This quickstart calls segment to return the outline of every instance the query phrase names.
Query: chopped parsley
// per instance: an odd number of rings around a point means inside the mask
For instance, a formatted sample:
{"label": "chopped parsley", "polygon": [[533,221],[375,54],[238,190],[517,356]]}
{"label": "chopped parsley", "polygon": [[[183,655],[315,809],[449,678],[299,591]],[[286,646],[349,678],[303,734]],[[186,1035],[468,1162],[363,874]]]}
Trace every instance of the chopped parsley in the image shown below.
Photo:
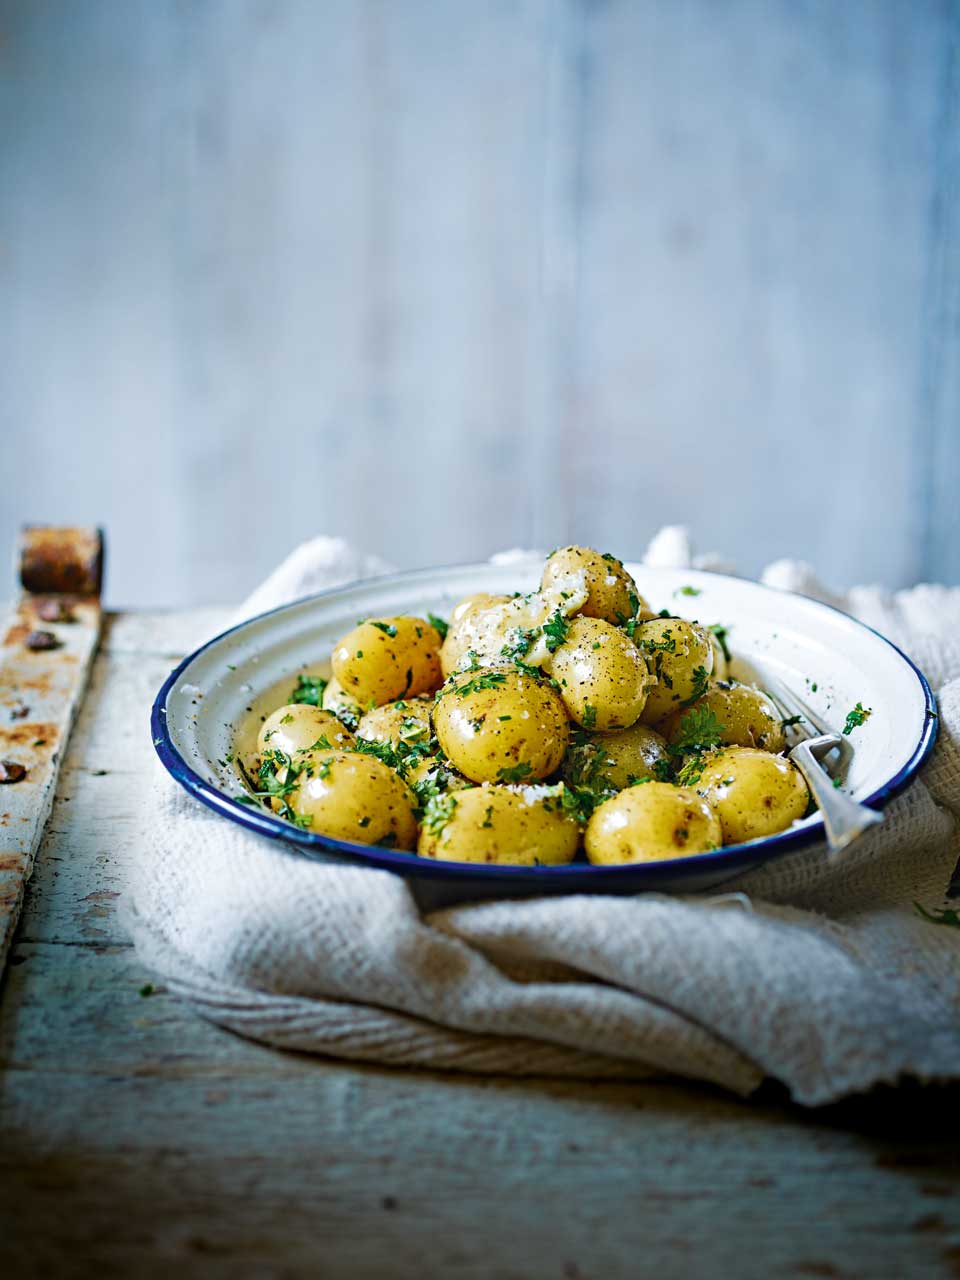
{"label": "chopped parsley", "polygon": [[530,775],[532,771],[531,765],[527,762],[520,762],[514,766],[507,766],[500,768],[497,772],[497,776],[498,780],[504,783],[519,783]]}
{"label": "chopped parsley", "polygon": [[428,612],[427,619],[430,624],[439,635],[442,642],[446,638],[449,628],[449,623],[442,618],[432,613]]}
{"label": "chopped parsley", "polygon": [[272,749],[264,752],[261,764],[254,783],[243,769],[244,776],[251,788],[251,794],[235,797],[242,803],[265,803],[268,808],[271,800],[279,800],[279,816],[302,827],[308,825],[310,821],[296,814],[289,803],[288,796],[299,788],[299,778],[305,771],[308,777],[318,773],[323,778],[329,771],[330,765],[328,761],[315,762],[306,760],[295,764],[289,755],[278,749]]}
{"label": "chopped parsley", "polygon": [[947,909],[930,911],[926,909],[919,903],[915,901],[914,906],[919,915],[929,922],[939,925],[943,925],[960,929],[960,912],[953,909]]}
{"label": "chopped parsley", "polygon": [[530,645],[537,635],[538,628],[517,628],[511,633],[515,637],[501,648],[501,656],[506,657],[521,666],[528,653]]}
{"label": "chopped parsley", "polygon": [[292,723],[294,718],[291,714],[287,713],[280,719],[279,723],[282,725]]}
{"label": "chopped parsley", "polygon": [[675,781],[678,786],[691,786],[700,780],[705,763],[703,752],[693,752],[684,762],[675,775]]}
{"label": "chopped parsley", "polygon": [[858,700],[856,706],[847,714],[845,723],[842,733],[848,736],[854,729],[863,725],[872,713],[872,708],[864,708]]}
{"label": "chopped parsley", "polygon": [[714,624],[708,627],[708,629],[716,639],[719,644],[724,657],[728,663],[733,659],[727,643],[729,628],[721,624]]}
{"label": "chopped parsley", "polygon": [[802,715],[795,715],[781,720],[781,729],[787,729],[803,722],[804,718]]}
{"label": "chopped parsley", "polygon": [[640,644],[648,653],[672,653],[676,652],[676,640],[669,630],[664,633],[664,638],[660,641],[640,637]]}
{"label": "chopped parsley", "polygon": [[439,836],[452,818],[458,803],[455,795],[451,793],[432,795],[426,803],[422,821],[423,828],[431,835]]}
{"label": "chopped parsley", "polygon": [[673,769],[668,759],[659,759],[654,762],[652,767],[655,779],[661,782],[671,782],[673,779]]}
{"label": "chopped parsley", "polygon": [[582,722],[584,727],[589,729],[595,727],[597,718],[597,708],[587,702],[584,707],[583,717]]}
{"label": "chopped parsley", "polygon": [[690,696],[680,702],[680,707],[688,707],[699,700],[706,691],[709,683],[709,677],[705,668],[701,664],[695,668],[693,675],[693,685]]}
{"label": "chopped parsley", "polygon": [[701,595],[701,590],[690,585],[684,585],[673,592],[674,596],[680,595],[690,597],[695,597]]}
{"label": "chopped parsley", "polygon": [[561,782],[553,790],[544,800],[544,808],[549,812],[559,812],[573,819],[581,826],[586,825],[596,808],[613,794],[612,789],[600,793],[591,787]]}
{"label": "chopped parsley", "polygon": [[323,694],[328,684],[327,680],[319,676],[299,675],[297,679],[297,685],[290,694],[289,701],[295,704],[306,704],[320,706]]}
{"label": "chopped parsley", "polygon": [[436,696],[439,698],[452,691],[459,697],[464,697],[469,694],[485,690],[498,688],[506,682],[506,673],[501,671],[486,671],[459,685],[446,685],[439,690]]}
{"label": "chopped parsley", "polygon": [[396,637],[397,633],[397,627],[393,624],[389,624],[382,621],[374,620],[370,620],[370,625],[378,629],[391,638]]}
{"label": "chopped parsley", "polygon": [[425,737],[429,737],[429,726],[414,716],[403,716],[398,733],[401,742],[405,744],[421,742]]}
{"label": "chopped parsley", "polygon": [[542,629],[548,651],[553,653],[565,642],[569,629],[569,623],[558,608],[543,625]]}
{"label": "chopped parsley", "polygon": [[720,745],[725,727],[709,707],[691,707],[681,718],[679,732],[675,741],[668,749],[674,754],[681,754],[691,751],[701,751],[714,748]]}

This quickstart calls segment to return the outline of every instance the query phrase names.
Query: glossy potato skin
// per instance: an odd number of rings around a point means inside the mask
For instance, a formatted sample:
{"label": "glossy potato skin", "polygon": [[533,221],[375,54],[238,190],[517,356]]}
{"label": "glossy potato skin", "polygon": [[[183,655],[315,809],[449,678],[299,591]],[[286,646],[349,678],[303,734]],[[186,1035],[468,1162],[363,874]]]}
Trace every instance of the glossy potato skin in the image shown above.
{"label": "glossy potato skin", "polygon": [[627,729],[590,735],[583,741],[571,746],[563,763],[563,778],[576,785],[587,785],[596,790],[621,790],[632,785],[635,780],[644,778],[657,779],[656,766],[670,764],[665,739],[655,730],[639,722]]}
{"label": "glossy potato skin", "polygon": [[706,852],[720,847],[722,840],[721,823],[709,804],[691,788],[677,787],[667,783],[651,782],[628,788],[600,805],[594,812],[586,828],[585,845],[589,862],[598,865],[616,865],[672,859]]}
{"label": "glossy potato skin", "polygon": [[785,829],[806,813],[809,801],[807,786],[797,768],[787,758],[751,748],[731,747],[718,753],[708,761],[697,783],[697,790],[703,793],[720,820],[725,844],[734,844],[774,834]]}
{"label": "glossy potato skin", "polygon": [[449,819],[440,829],[432,828],[428,822],[421,831],[417,850],[422,857],[440,860],[501,865],[564,865],[572,860],[580,843],[577,823],[565,815],[555,797],[534,798],[530,793],[536,790],[556,792],[557,788],[539,789],[485,784],[456,792]]}
{"label": "glossy potato skin", "polygon": [[561,700],[548,684],[507,666],[460,673],[447,682],[437,699],[434,711],[434,727],[442,751],[459,772],[476,783],[504,781],[503,773],[526,765],[528,771],[507,776],[507,781],[533,782],[544,778],[559,767],[569,742],[569,722]]}
{"label": "glossy potato skin", "polygon": [[276,709],[261,726],[258,736],[258,749],[262,756],[265,751],[278,750],[290,756],[310,749],[321,739],[327,739],[328,749],[349,748],[354,743],[354,736],[337,718],[332,712],[309,704],[289,704]]}
{"label": "glossy potato skin", "polygon": [[545,667],[560,686],[559,693],[570,717],[581,726],[601,731],[629,727],[639,718],[647,700],[650,675],[646,659],[624,631],[601,619],[578,616],[570,622],[564,642],[554,651]]}
{"label": "glossy potato skin", "polygon": [[415,798],[397,773],[377,759],[357,752],[329,752],[316,755],[310,762],[311,777],[305,770],[296,789],[289,794],[288,802],[296,814],[310,818],[308,831],[338,839],[370,844],[389,842],[389,847],[410,851],[416,847],[418,826],[415,815]]}
{"label": "glossy potato skin", "polygon": [[555,550],[547,559],[541,581],[541,590],[550,589],[569,574],[581,571],[585,574],[589,598],[581,609],[582,616],[602,619],[614,625],[622,625],[636,617],[639,610],[649,608],[640,596],[633,578],[618,559],[581,546],[569,546]]}
{"label": "glossy potato skin", "polygon": [[321,699],[321,705],[324,710],[330,710],[348,727],[355,730],[363,713],[363,709],[357,699],[346,691],[335,677],[328,681]]}
{"label": "glossy potato skin", "polygon": [[[722,728],[720,742],[725,745],[751,747],[773,753],[781,752],[786,745],[780,717],[770,698],[752,686],[719,682],[709,687],[707,693],[688,709],[707,708],[714,714]],[[675,743],[682,730],[683,711],[675,712],[660,724],[660,728],[669,743]]]}
{"label": "glossy potato skin", "polygon": [[414,616],[366,620],[358,625],[334,647],[331,660],[334,675],[344,689],[355,697],[364,709],[436,689],[441,682],[439,633],[425,620]]}
{"label": "glossy potato skin", "polygon": [[672,712],[679,709],[678,705],[706,687],[704,682],[697,683],[696,673],[702,668],[706,681],[713,672],[714,653],[705,627],[674,617],[653,619],[637,628],[635,635],[638,644],[647,654],[656,682],[649,692],[641,717],[643,722],[655,726]]}
{"label": "glossy potato skin", "polygon": [[396,748],[402,744],[426,746],[431,739],[431,701],[421,698],[411,698],[385,704],[365,712],[359,722],[356,732],[358,738],[390,744]]}
{"label": "glossy potato skin", "polygon": [[477,614],[493,606],[506,603],[510,600],[509,596],[478,593],[461,600],[452,610],[447,634],[440,649],[440,663],[444,679],[460,668],[460,664],[474,646],[476,636],[475,621]]}

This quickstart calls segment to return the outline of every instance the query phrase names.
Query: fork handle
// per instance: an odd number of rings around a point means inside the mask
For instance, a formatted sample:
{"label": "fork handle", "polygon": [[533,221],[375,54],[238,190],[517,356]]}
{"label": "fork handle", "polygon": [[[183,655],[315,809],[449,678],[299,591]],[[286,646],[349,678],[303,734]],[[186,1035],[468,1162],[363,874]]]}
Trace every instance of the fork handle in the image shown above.
{"label": "fork handle", "polygon": [[827,843],[831,856],[835,858],[853,841],[870,827],[883,822],[883,814],[870,808],[837,789],[832,780],[813,755],[808,742],[804,741],[797,744],[790,753],[790,757],[803,775],[824,819]]}

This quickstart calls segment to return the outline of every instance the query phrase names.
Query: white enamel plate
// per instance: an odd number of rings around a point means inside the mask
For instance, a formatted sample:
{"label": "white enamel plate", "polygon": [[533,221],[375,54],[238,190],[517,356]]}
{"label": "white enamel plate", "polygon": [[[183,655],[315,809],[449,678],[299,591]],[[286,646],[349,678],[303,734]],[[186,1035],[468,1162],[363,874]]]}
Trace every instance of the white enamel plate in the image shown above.
{"label": "white enamel plate", "polygon": [[[446,617],[455,601],[475,592],[505,593],[535,589],[543,566],[541,560],[502,565],[483,564],[423,570],[361,581],[314,596],[254,618],[218,636],[179,664],[161,688],[153,705],[152,732],[159,758],[181,786],[226,818],[320,858],[333,854],[406,875],[460,881],[463,888],[499,893],[672,890],[688,892],[713,887],[744,870],[819,839],[823,822],[816,813],[778,835],[692,857],[617,867],[594,867],[582,860],[562,867],[513,867],[438,862],[407,853],[340,841],[297,828],[260,808],[241,803],[242,781],[227,757],[251,750],[262,717],[285,701],[299,673],[329,674],[327,658],[335,642],[362,617],[434,613]],[[729,626],[728,642],[745,675],[754,661],[800,695],[829,726],[842,730],[848,712],[859,702],[873,713],[849,738],[853,753],[843,785],[858,799],[880,809],[910,782],[932,749],[937,725],[934,699],[922,674],[902,652],[873,630],[827,605],[726,575],[626,565],[650,605],[709,623]]]}

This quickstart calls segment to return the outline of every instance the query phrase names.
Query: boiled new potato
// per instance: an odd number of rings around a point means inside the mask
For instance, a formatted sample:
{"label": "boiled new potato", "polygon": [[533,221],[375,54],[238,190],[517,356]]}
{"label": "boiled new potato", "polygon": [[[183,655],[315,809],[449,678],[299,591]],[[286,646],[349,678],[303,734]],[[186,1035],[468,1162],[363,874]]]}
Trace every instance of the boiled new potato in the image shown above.
{"label": "boiled new potato", "polygon": [[332,838],[407,850],[415,849],[418,827],[415,815],[415,798],[398,774],[377,759],[361,753],[334,751],[310,756],[296,780],[297,784],[285,800],[309,830]]}
{"label": "boiled new potato", "polygon": [[[782,751],[785,745],[781,719],[774,705],[766,694],[751,686],[724,682],[710,684],[706,694],[690,706],[689,711],[706,709],[714,715],[719,726],[719,740],[722,744],[757,748],[774,753]],[[661,723],[660,728],[667,741],[674,744],[682,737],[684,730],[683,722],[688,710],[677,710]]]}
{"label": "boiled new potato", "polygon": [[560,698],[549,685],[511,666],[464,672],[450,678],[438,696],[434,712],[434,727],[441,749],[458,771],[475,782],[531,782],[544,778],[558,768],[569,741],[569,723]]}
{"label": "boiled new potato", "polygon": [[774,834],[785,829],[805,814],[809,801],[807,786],[798,770],[788,759],[752,748],[732,746],[709,759],[702,771],[697,787],[717,814],[722,827],[724,843],[733,844]]}
{"label": "boiled new potato", "polygon": [[477,615],[493,606],[510,602],[510,596],[478,593],[461,600],[452,610],[447,633],[440,650],[440,662],[444,679],[460,668],[467,658],[471,649],[475,648],[477,637]]}
{"label": "boiled new potato", "polygon": [[580,609],[583,616],[603,619],[611,624],[623,625],[637,617],[639,611],[648,609],[646,602],[640,597],[633,579],[620,561],[611,555],[578,546],[570,546],[555,550],[547,559],[541,582],[541,590],[546,590],[577,571],[584,573],[589,597]]}
{"label": "boiled new potato", "polygon": [[441,860],[491,864],[534,865],[561,865],[571,861],[578,847],[579,831],[576,821],[566,815],[559,797],[560,787],[513,787],[487,784],[439,797],[428,804],[417,849],[421,856]]}
{"label": "boiled new potato", "polygon": [[635,632],[635,640],[648,656],[657,682],[649,691],[641,717],[644,723],[656,725],[678,707],[679,703],[695,699],[706,690],[713,668],[714,654],[706,628],[673,616],[644,622]]}
{"label": "boiled new potato", "polygon": [[613,865],[669,859],[702,853],[718,848],[722,841],[721,823],[708,804],[695,790],[660,782],[650,782],[630,787],[602,803],[594,812],[586,828],[585,845],[589,862],[600,865]]}
{"label": "boiled new potato", "polygon": [[351,729],[355,729],[363,713],[363,709],[357,699],[345,691],[337,679],[333,678],[328,681],[322,696],[321,701],[322,708],[333,712],[341,722]]}
{"label": "boiled new potato", "polygon": [[367,711],[361,718],[357,727],[356,736],[365,740],[386,743],[396,748],[417,746],[426,748],[432,735],[430,718],[431,700],[417,697],[386,704]]}
{"label": "boiled new potato", "polygon": [[571,746],[564,761],[563,776],[567,781],[601,791],[625,789],[640,779],[656,779],[670,766],[670,759],[664,738],[648,726],[637,723],[627,729],[589,735]]}
{"label": "boiled new potato", "polygon": [[279,751],[289,756],[308,750],[347,748],[353,744],[354,738],[332,712],[309,704],[289,704],[279,708],[268,717],[260,728],[257,745],[261,755],[266,751]]}
{"label": "boiled new potato", "polygon": [[[469,634],[468,656],[473,667],[496,665],[511,661],[541,668],[558,644],[567,620],[576,614],[588,598],[585,574],[580,571],[559,578],[550,586],[525,594],[518,594],[503,601],[483,606],[469,614],[466,626]],[[461,669],[468,664],[461,658]]]}
{"label": "boiled new potato", "polygon": [[637,647],[621,629],[601,619],[581,616],[573,618],[566,628],[566,637],[544,665],[559,686],[559,692],[568,713],[579,724],[590,729],[605,730],[629,727],[641,716],[647,697],[650,675],[646,660]]}
{"label": "boiled new potato", "polygon": [[436,689],[441,682],[439,633],[425,620],[414,616],[365,620],[334,646],[331,660],[334,674],[340,685],[366,708]]}

